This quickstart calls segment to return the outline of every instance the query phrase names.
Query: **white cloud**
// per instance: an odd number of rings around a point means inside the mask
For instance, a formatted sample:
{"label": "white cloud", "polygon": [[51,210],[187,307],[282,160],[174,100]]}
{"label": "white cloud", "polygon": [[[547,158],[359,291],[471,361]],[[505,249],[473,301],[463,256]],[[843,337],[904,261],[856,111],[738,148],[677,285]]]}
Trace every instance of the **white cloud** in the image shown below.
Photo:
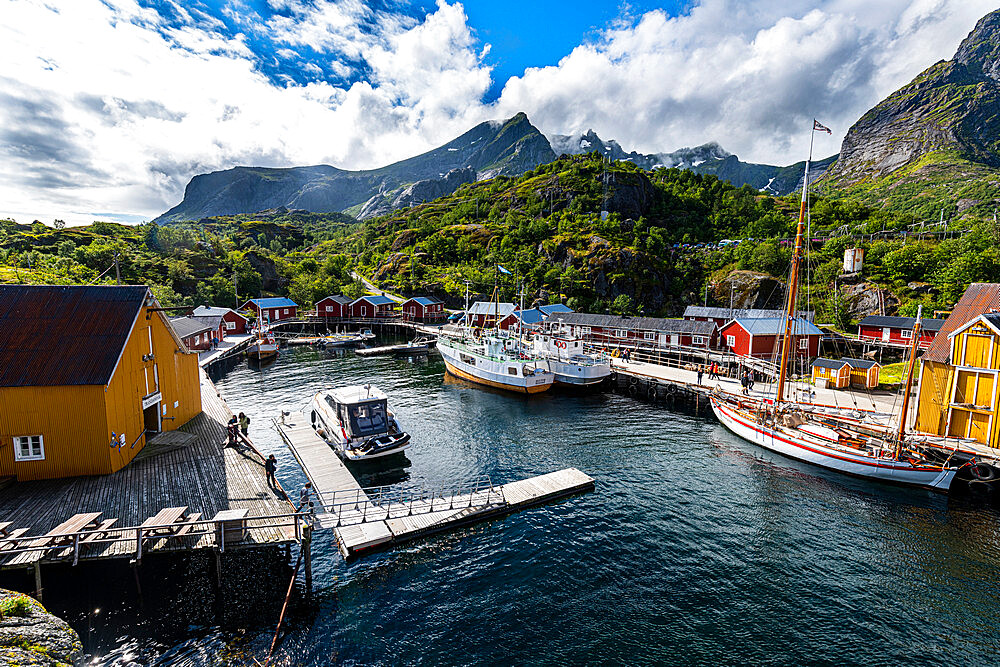
{"label": "white cloud", "polygon": [[[834,153],[849,125],[873,104],[938,59],[949,58],[980,16],[993,9],[986,0],[784,0],[703,0],[679,18],[654,10],[634,21],[617,21],[593,42],[580,45],[555,66],[533,69],[507,82],[497,103],[481,102],[490,86],[489,46],[476,41],[460,3],[443,0],[422,20],[374,9],[359,0],[269,0],[282,14],[264,22],[245,0],[231,0],[223,12],[248,35],[227,36],[221,22],[175,3],[180,22],[169,23],[132,0],[75,0],[55,8],[41,0],[0,0],[0,43],[4,44],[4,66],[0,73],[0,215],[90,220],[90,211],[155,215],[178,202],[189,178],[198,173],[245,164],[280,166],[327,163],[344,168],[375,167],[416,154],[452,138],[478,122],[523,111],[546,133],[569,133],[590,128],[630,149],[653,153],[714,140],[746,160],[783,164],[802,159],[809,120],[814,114],[838,134],[817,144],[817,155]],[[323,69],[346,81],[362,63],[368,79],[340,87],[324,81],[277,84],[260,72],[253,41],[267,38],[275,45],[269,58],[298,63],[317,80]]]}
{"label": "white cloud", "polygon": [[567,134],[591,128],[631,149],[654,153],[715,140],[745,160],[783,164],[803,159],[812,116],[835,129],[835,137],[817,142],[817,155],[836,153],[847,128],[874,104],[939,59],[949,59],[978,18],[995,8],[992,0],[847,0],[788,0],[780,4],[764,0],[704,0],[685,15],[671,18],[661,11],[648,12],[636,25],[607,29],[595,43],[580,45],[554,66],[531,70],[507,83],[497,106],[506,112],[524,109],[543,132]]}

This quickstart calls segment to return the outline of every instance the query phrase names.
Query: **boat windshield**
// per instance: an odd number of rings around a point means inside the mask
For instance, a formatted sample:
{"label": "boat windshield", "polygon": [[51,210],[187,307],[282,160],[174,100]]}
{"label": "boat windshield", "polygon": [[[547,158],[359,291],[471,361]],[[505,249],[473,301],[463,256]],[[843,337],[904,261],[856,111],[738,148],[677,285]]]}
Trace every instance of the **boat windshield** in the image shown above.
{"label": "boat windshield", "polygon": [[361,437],[384,433],[388,432],[386,413],[386,401],[363,403],[365,404],[342,406],[347,415],[348,419],[344,420],[347,424],[350,437]]}

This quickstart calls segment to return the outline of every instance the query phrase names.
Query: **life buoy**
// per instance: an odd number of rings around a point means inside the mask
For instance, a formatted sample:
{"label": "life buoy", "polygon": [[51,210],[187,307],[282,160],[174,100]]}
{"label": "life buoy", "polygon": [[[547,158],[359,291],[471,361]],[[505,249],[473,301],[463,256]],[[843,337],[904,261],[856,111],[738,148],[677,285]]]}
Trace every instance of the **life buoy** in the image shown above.
{"label": "life buoy", "polygon": [[988,481],[992,481],[997,478],[996,470],[988,464],[977,463],[971,465],[971,475],[978,481],[986,482]]}
{"label": "life buoy", "polygon": [[568,346],[567,345],[565,341],[561,341],[557,340],[556,342],[555,340],[555,345],[557,348],[564,349]]}

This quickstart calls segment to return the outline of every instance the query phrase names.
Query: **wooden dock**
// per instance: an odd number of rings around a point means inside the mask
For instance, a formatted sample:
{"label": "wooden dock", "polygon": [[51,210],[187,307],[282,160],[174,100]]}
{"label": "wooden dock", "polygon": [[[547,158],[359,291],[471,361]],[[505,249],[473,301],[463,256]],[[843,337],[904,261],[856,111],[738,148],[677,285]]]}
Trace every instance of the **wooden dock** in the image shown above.
{"label": "wooden dock", "polygon": [[[186,508],[185,517],[203,520],[170,539],[142,539],[141,554],[221,547],[211,520],[224,511],[235,511],[223,516],[245,516],[245,531],[229,531],[224,549],[286,544],[297,541],[293,507],[283,498],[283,492],[268,487],[261,455],[247,447],[224,448],[225,426],[232,414],[203,370],[201,377],[203,412],[181,428],[153,438],[129,465],[114,474],[16,483],[0,491],[0,520],[21,531],[19,541],[0,547],[0,569],[33,566],[39,563],[121,558],[136,559],[138,527],[167,508]],[[43,536],[79,513],[99,514],[94,526],[116,519],[103,539],[85,540],[77,549],[24,551],[4,554],[31,543],[20,541]],[[254,517],[284,517],[277,521]],[[243,539],[229,540],[234,533]]]}
{"label": "wooden dock", "polygon": [[390,345],[368,348],[360,348],[355,350],[355,354],[365,357],[371,356],[390,355],[405,355],[409,356],[418,355],[424,355],[428,354],[431,343],[426,342],[415,345],[405,344]]}
{"label": "wooden dock", "polygon": [[574,467],[523,480],[496,486],[480,481],[467,485],[457,485],[452,493],[423,494],[419,492],[385,493],[362,489],[336,454],[313,430],[304,414],[291,412],[277,425],[279,432],[306,473],[323,504],[322,510],[317,509],[316,529],[333,529],[342,556],[348,558],[468,524],[502,516],[533,506],[594,489],[595,480]]}

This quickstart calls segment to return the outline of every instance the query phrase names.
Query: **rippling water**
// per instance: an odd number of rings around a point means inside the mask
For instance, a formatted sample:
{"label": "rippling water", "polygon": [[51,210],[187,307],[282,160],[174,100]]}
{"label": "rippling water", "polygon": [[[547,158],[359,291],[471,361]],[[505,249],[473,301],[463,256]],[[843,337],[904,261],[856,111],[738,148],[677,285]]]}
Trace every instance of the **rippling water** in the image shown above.
{"label": "rippling water", "polygon": [[[280,480],[291,492],[305,480],[268,421],[282,409],[301,409],[315,390],[333,385],[373,382],[387,393],[404,429],[414,434],[406,469],[374,471],[361,483],[442,485],[484,474],[501,483],[574,465],[597,479],[595,492],[344,564],[328,532],[318,532],[314,549],[315,598],[294,608],[274,665],[518,664],[853,664],[876,665],[996,664],[1000,647],[996,574],[1000,545],[997,513],[928,493],[875,485],[829,474],[759,450],[706,420],[688,417],[612,394],[578,396],[549,393],[526,400],[443,378],[443,362],[345,356],[296,349],[262,372],[241,365],[217,383],[231,408],[251,416],[251,436],[263,451],[278,455]],[[168,665],[250,664],[266,655],[277,614],[269,610],[247,629],[199,625],[165,631],[160,623],[123,621],[120,631],[100,639],[101,664],[152,663]]]}

